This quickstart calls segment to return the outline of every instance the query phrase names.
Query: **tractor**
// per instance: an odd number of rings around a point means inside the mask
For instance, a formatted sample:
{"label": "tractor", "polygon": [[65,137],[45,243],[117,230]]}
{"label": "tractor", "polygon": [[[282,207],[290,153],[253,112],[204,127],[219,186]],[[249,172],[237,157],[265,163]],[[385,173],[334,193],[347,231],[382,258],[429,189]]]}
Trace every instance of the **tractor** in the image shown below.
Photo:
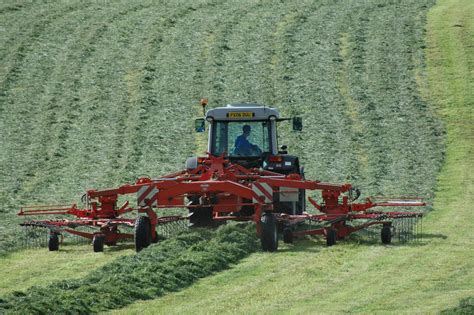
{"label": "tractor", "polygon": [[[390,244],[394,230],[393,221],[408,219],[415,222],[423,216],[422,212],[393,212],[369,210],[375,207],[416,207],[426,205],[419,198],[405,198],[383,199],[367,198],[362,202],[356,202],[361,192],[348,183],[338,184],[306,179],[298,157],[288,154],[286,146],[277,147],[277,122],[291,120],[293,131],[302,131],[302,119],[298,117],[290,118],[281,118],[277,109],[263,105],[240,103],[206,110],[207,100],[203,99],[201,103],[205,117],[195,119],[195,132],[205,132],[207,121],[209,136],[207,156],[191,157],[186,160],[184,170],[156,178],[144,177],[118,187],[98,190],[90,189],[83,195],[84,207],[73,206],[39,206],[22,208],[18,214],[23,216],[52,215],[66,215],[75,219],[30,220],[21,225],[46,228],[50,230],[49,250],[59,250],[59,235],[66,233],[73,234],[90,239],[96,252],[103,251],[104,245],[113,246],[120,240],[133,239],[137,252],[158,240],[157,227],[188,220],[190,227],[213,227],[229,221],[251,221],[255,223],[257,234],[261,240],[262,250],[270,252],[277,251],[280,233],[285,243],[292,243],[295,238],[307,235],[323,235],[329,247],[356,231],[375,225],[381,226],[381,243]],[[177,208],[188,209],[188,215],[163,216],[160,210],[165,208]],[[306,196],[306,190],[320,190],[322,203]],[[118,196],[133,195],[135,200],[126,200],[122,206],[117,206]],[[316,213],[306,213],[306,199],[316,209]],[[133,227],[133,233],[121,233],[120,227]],[[93,233],[77,230],[78,227],[93,229]],[[125,217],[126,213],[138,213],[135,218]],[[312,223],[310,228],[300,228],[308,222]],[[404,225],[408,230],[414,225]]]}
{"label": "tractor", "polygon": [[[205,112],[206,100],[201,100],[205,114],[205,118],[199,118],[195,120],[195,132],[205,132],[206,120],[209,125],[208,140],[208,153],[213,156],[224,156],[230,163],[242,166],[248,169],[257,168],[284,175],[297,174],[304,178],[304,168],[300,166],[298,157],[288,154],[287,146],[283,145],[278,149],[277,126],[279,122],[292,120],[294,131],[302,131],[302,119],[298,117],[290,118],[280,118],[279,112],[274,108],[263,105],[248,103],[229,104],[224,107],[215,108]],[[306,204],[305,189],[287,188],[283,191],[271,192],[273,196],[273,212],[278,213],[284,213],[294,215],[301,215],[305,209]],[[205,226],[212,225],[212,209],[208,208],[191,209],[190,226]],[[198,157],[191,157],[186,160],[186,169],[193,169],[197,167]],[[240,210],[239,214],[249,215],[253,214],[253,206],[245,206]],[[198,204],[199,195],[190,196],[191,204]]]}

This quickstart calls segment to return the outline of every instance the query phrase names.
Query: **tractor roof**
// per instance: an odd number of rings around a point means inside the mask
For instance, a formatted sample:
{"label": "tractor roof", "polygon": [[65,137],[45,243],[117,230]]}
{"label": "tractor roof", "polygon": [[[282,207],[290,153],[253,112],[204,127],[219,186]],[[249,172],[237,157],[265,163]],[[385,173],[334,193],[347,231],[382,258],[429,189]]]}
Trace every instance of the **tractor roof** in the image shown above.
{"label": "tractor roof", "polygon": [[208,110],[206,114],[206,118],[211,117],[216,120],[266,120],[273,116],[278,119],[279,117],[279,112],[274,108],[263,105],[252,103],[238,103],[236,104],[229,104],[224,107],[220,107]]}

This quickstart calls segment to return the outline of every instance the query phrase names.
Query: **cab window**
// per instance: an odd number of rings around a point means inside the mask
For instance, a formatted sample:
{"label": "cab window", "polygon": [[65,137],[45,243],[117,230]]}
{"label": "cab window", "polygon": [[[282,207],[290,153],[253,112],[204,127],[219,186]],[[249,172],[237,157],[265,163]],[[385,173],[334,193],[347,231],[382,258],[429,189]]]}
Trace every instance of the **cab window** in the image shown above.
{"label": "cab window", "polygon": [[267,121],[216,121],[214,124],[214,131],[212,134],[212,155],[222,155],[224,152],[226,156],[245,156],[243,157],[261,156],[263,152],[270,152],[270,123]]}

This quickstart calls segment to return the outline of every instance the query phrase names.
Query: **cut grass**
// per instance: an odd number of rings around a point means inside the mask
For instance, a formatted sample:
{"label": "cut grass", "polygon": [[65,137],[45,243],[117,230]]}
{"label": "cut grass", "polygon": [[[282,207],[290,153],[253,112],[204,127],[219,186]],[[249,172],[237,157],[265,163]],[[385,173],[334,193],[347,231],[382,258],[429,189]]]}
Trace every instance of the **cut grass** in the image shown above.
{"label": "cut grass", "polygon": [[[54,252],[48,252],[46,248],[22,250],[11,254],[1,259],[0,268],[0,274],[3,275],[0,279],[0,295],[15,291],[23,291],[33,286],[46,286],[57,280],[82,278],[94,270],[111,261],[119,256],[128,255],[135,252],[131,248],[127,248],[122,245],[116,248],[106,248],[106,251],[102,253],[93,253],[91,245],[63,245],[60,251]],[[81,256],[81,260],[76,258]]]}
{"label": "cut grass", "polygon": [[[38,19],[34,4],[8,11],[0,26],[8,30],[0,43],[8,66],[0,73],[2,85],[0,125],[2,132],[0,156],[2,190],[0,194],[1,229],[0,250],[10,250],[18,245],[13,232],[14,214],[20,204],[74,198],[87,188],[113,186],[146,174],[153,176],[180,169],[186,157],[195,151],[191,120],[198,98],[209,97],[213,106],[236,101],[252,101],[274,105],[286,116],[298,114],[305,117],[305,131],[295,136],[284,126],[279,130],[287,143],[295,144],[290,150],[300,156],[309,178],[331,181],[350,181],[364,189],[364,193],[396,195],[408,193],[431,197],[441,159],[442,137],[438,122],[431,108],[416,88],[416,80],[423,80],[423,32],[425,12],[434,1],[391,0],[274,2],[253,0],[238,2],[204,0],[183,5],[177,2],[114,3],[87,5],[77,2],[47,4]],[[342,243],[333,248],[325,248],[322,241],[307,241],[283,248],[277,255],[255,254],[228,272],[200,281],[196,287],[147,303],[139,303],[124,312],[189,312],[304,312],[381,311],[432,312],[456,305],[457,301],[472,294],[472,246],[467,205],[473,203],[464,194],[472,191],[472,174],[464,171],[473,164],[456,164],[458,159],[469,161],[473,149],[458,144],[456,136],[464,137],[463,130],[448,129],[447,163],[439,180],[436,210],[425,223],[424,245],[382,246],[368,242]],[[61,301],[62,292],[54,289],[44,298],[42,289],[32,289],[27,304],[21,305],[21,294],[8,301],[17,303],[10,311],[32,305],[39,311],[50,310],[53,297]],[[97,306],[75,304],[78,310],[99,310],[121,306],[138,298],[154,296],[131,293],[121,301],[113,300],[122,293],[108,287],[104,292],[108,297]],[[153,293],[159,283],[147,283],[135,278],[126,292],[134,285]],[[86,287],[69,291],[95,301],[98,297]],[[443,92],[446,75],[441,72],[438,87],[431,81],[430,90]],[[133,257],[122,259],[114,268],[126,268]],[[453,178],[464,181],[462,188],[451,183]],[[9,45],[18,37],[23,39],[21,44]],[[433,102],[432,93],[426,92],[427,100]],[[57,308],[66,307],[71,297]],[[451,63],[467,58],[454,58]],[[456,115],[466,110],[457,108]]]}
{"label": "cut grass", "polygon": [[452,311],[472,311],[467,302],[474,293],[474,225],[471,216],[471,209],[474,202],[474,137],[473,94],[474,90],[473,63],[474,58],[473,39],[474,3],[468,0],[460,1],[440,1],[429,14],[427,40],[426,60],[428,73],[428,90],[422,91],[437,108],[444,120],[447,131],[445,163],[438,178],[434,211],[424,220],[423,243],[388,246],[364,243],[360,244],[342,243],[332,248],[324,248],[321,241],[300,243],[285,248],[275,255],[255,253],[233,269],[199,281],[196,285],[180,292],[167,295],[157,300],[137,303],[117,312],[125,314],[151,313],[174,314],[191,312],[196,313],[309,313],[362,312],[435,313],[447,308],[453,308],[462,300],[461,305]]}
{"label": "cut grass", "polygon": [[[440,235],[436,229],[426,229],[424,243],[419,244],[384,246],[377,244],[340,243],[332,248],[326,248],[323,241],[312,242],[308,241],[297,243],[293,246],[283,248],[275,255],[260,253],[254,254],[232,269],[214,276],[200,280],[196,285],[177,293],[173,293],[156,300],[136,303],[117,312],[123,314],[152,314],[157,312],[161,314],[204,313],[288,313],[311,313],[315,310],[322,313],[347,312],[378,312],[387,311],[411,313],[416,312],[435,312],[457,303],[459,299],[473,294],[473,263],[472,250],[460,243],[464,236]],[[436,221],[427,220],[427,225]]]}
{"label": "cut grass", "polygon": [[97,269],[80,279],[56,281],[45,287],[32,287],[24,292],[16,291],[0,299],[0,312],[17,314],[38,313],[93,313],[124,306],[138,299],[148,299],[159,296],[167,292],[176,291],[190,285],[198,279],[227,268],[258,248],[253,226],[238,225],[228,225],[221,227],[215,231],[205,230],[195,230],[164,241],[159,244],[145,249],[135,255],[123,256]]}
{"label": "cut grass", "polygon": [[[447,161],[439,177],[439,183],[437,187],[439,203],[437,207],[451,209],[450,216],[441,216],[437,213],[432,213],[438,223],[444,227],[448,226],[451,233],[459,235],[462,240],[457,244],[453,244],[457,250],[469,253],[470,269],[465,276],[470,278],[470,291],[461,296],[458,307],[450,302],[444,314],[472,314],[474,310],[473,296],[474,276],[473,272],[474,266],[474,225],[472,219],[462,213],[468,212],[474,202],[474,57],[474,2],[466,0],[461,1],[443,0],[429,14],[428,43],[428,61],[430,96],[445,122],[447,131]],[[461,268],[456,268],[460,274],[465,271]]]}
{"label": "cut grass", "polygon": [[192,135],[192,120],[199,110],[198,99],[208,96],[211,107],[233,102],[256,102],[277,106],[283,116],[302,115],[306,126],[302,133],[292,134],[288,124],[282,123],[280,144],[291,144],[289,152],[299,156],[309,178],[334,182],[348,181],[361,188],[364,195],[397,195],[414,194],[431,198],[436,174],[440,165],[441,135],[439,124],[415,88],[414,70],[419,62],[424,13],[434,0],[381,1],[376,0],[350,1],[241,1],[203,0],[186,3],[182,1],[157,1],[94,3],[73,1],[26,4],[2,11],[0,45],[5,67],[0,70],[0,128],[2,132],[0,156],[0,221],[0,253],[18,248],[15,214],[21,205],[37,203],[75,202],[86,189],[112,187],[132,181],[143,175],[154,177],[181,169],[187,157],[203,150],[203,137]]}

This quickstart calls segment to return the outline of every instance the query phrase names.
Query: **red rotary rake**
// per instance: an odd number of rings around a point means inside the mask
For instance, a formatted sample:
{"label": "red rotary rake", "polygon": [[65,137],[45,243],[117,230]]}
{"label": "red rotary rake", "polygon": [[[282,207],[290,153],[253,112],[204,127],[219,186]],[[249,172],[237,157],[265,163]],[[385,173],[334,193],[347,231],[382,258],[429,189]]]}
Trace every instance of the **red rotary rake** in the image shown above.
{"label": "red rotary rake", "polygon": [[[208,110],[205,116],[210,125],[207,157],[195,157],[187,159],[185,170],[155,179],[139,178],[135,184],[129,184],[113,189],[87,191],[83,198],[85,209],[79,209],[76,205],[55,207],[30,207],[21,209],[18,215],[69,215],[75,219],[34,220],[23,223],[24,226],[44,227],[50,229],[49,250],[58,250],[60,233],[69,233],[92,239],[94,251],[102,251],[104,244],[114,245],[121,239],[134,239],[137,252],[158,239],[156,227],[188,219],[191,227],[214,226],[222,221],[254,221],[264,251],[275,251],[278,246],[278,231],[283,231],[283,241],[292,242],[293,238],[304,235],[324,235],[329,246],[355,232],[373,225],[381,225],[381,240],[386,244],[391,242],[394,220],[422,218],[422,212],[393,212],[371,211],[373,207],[409,207],[426,205],[418,199],[398,199],[377,201],[371,197],[362,203],[354,203],[361,193],[349,184],[335,184],[306,180],[298,157],[287,154],[286,145],[277,150],[277,122],[286,121],[290,118],[280,118],[277,109],[256,104],[233,104]],[[321,203],[308,199],[319,214],[306,214],[306,190],[321,190]],[[159,216],[155,211],[164,208],[189,208],[189,216]],[[130,200],[117,207],[118,196],[136,194],[137,208],[129,207]],[[195,130],[201,133],[207,128],[203,118],[195,120]],[[302,131],[302,118],[293,117],[293,131]],[[121,233],[119,228],[123,226],[134,227],[134,234]],[[321,224],[318,228],[302,228],[305,222]],[[139,212],[139,216],[133,219],[125,217],[132,212]],[[92,228],[95,232],[84,232],[80,228]],[[203,99],[201,104],[205,110],[207,100]]]}
{"label": "red rotary rake", "polygon": [[[382,225],[381,236],[382,243],[387,244],[391,243],[392,235],[392,221],[398,219],[404,220],[408,218],[418,219],[422,218],[423,213],[419,212],[402,212],[366,211],[375,207],[405,207],[422,206],[427,205],[418,198],[414,199],[398,199],[375,202],[371,198],[367,198],[364,203],[348,203],[348,196],[344,196],[341,204],[337,201],[332,204],[329,199],[338,200],[340,192],[334,191],[322,191],[324,204],[320,205],[311,198],[307,198],[313,206],[324,214],[308,214],[293,216],[294,215],[281,214],[277,217],[279,221],[284,223],[285,227],[283,231],[283,239],[285,243],[292,243],[295,236],[312,235],[324,235],[328,246],[334,245],[338,239],[343,239],[353,233],[374,225]],[[292,227],[306,221],[316,222],[324,224],[324,227],[297,231],[293,231]],[[355,225],[347,223],[356,223],[362,221],[362,223]],[[408,229],[412,228],[411,224]]]}
{"label": "red rotary rake", "polygon": [[[423,202],[416,200],[399,200],[375,202],[368,198],[365,203],[353,203],[353,194],[360,194],[349,184],[335,184],[306,180],[299,174],[282,174],[258,168],[247,168],[231,162],[223,156],[218,157],[210,156],[197,159],[197,166],[192,169],[187,169],[157,179],[141,178],[134,184],[123,185],[117,188],[101,190],[89,190],[85,195],[85,209],[80,209],[75,205],[68,207],[36,207],[22,208],[18,215],[63,215],[76,216],[74,220],[62,219],[29,221],[22,224],[26,226],[38,226],[50,229],[49,250],[57,250],[59,245],[58,234],[69,233],[92,239],[95,251],[103,251],[103,245],[115,245],[120,239],[134,239],[137,252],[157,239],[157,225],[188,219],[194,226],[209,226],[214,222],[234,220],[239,221],[252,221],[256,223],[257,233],[261,237],[262,249],[266,251],[275,251],[278,246],[278,226],[283,230],[283,241],[292,242],[294,236],[311,235],[324,235],[329,246],[358,230],[377,224],[383,226],[381,235],[383,243],[391,243],[391,223],[394,219],[423,216],[418,212],[397,212],[367,211],[373,207],[424,206]],[[311,204],[322,214],[286,214],[281,202],[274,202],[283,195],[297,195],[303,190],[321,190],[323,203],[319,204],[309,197]],[[159,217],[155,211],[162,208],[189,208],[190,216],[171,216]],[[118,195],[136,194],[138,207],[129,207],[129,200],[117,208]],[[322,222],[326,226],[316,229],[297,230],[298,225],[306,221]],[[119,233],[119,226],[134,227],[134,234]],[[134,211],[143,214],[134,219],[124,218],[122,215]],[[97,228],[92,234],[75,229],[83,226]],[[358,220],[366,221],[356,226],[349,224]]]}

